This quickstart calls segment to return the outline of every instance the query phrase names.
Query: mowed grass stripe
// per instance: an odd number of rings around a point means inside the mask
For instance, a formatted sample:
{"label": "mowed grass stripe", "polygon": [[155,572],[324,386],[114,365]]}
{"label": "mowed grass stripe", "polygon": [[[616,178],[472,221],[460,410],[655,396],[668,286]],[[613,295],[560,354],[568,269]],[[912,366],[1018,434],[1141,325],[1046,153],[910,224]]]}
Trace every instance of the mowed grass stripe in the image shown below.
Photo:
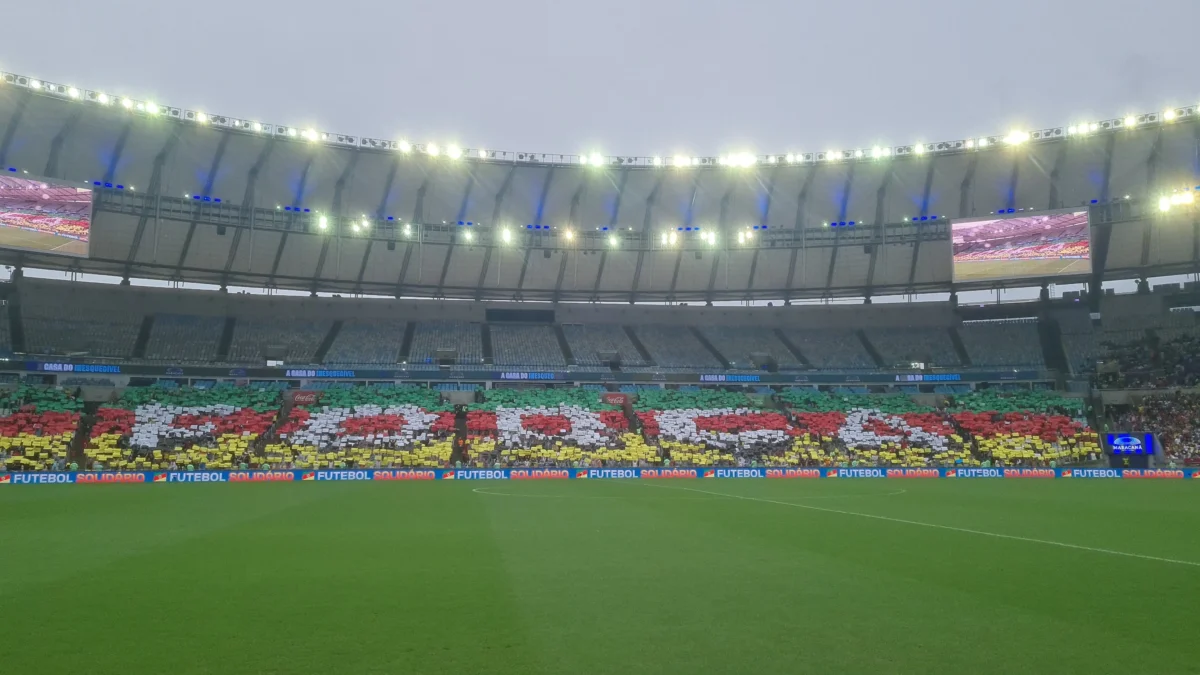
{"label": "mowed grass stripe", "polygon": [[1034,537],[1079,526],[1079,543],[1184,556],[1197,544],[1176,542],[1200,510],[1193,485],[1106,482],[794,481],[653,482],[760,499],[750,500],[607,481],[318,484],[61,487],[0,490],[0,557],[11,587],[0,608],[14,632],[0,647],[4,672],[37,673],[499,673],[964,673],[1192,673],[1199,656],[1193,634],[1195,568],[773,504],[769,500],[906,519]]}

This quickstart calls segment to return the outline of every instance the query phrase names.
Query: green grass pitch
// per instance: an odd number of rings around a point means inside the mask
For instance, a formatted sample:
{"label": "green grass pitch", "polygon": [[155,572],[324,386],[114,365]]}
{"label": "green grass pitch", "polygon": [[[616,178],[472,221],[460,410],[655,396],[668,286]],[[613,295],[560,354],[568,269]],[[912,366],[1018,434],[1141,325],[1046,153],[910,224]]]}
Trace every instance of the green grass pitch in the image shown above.
{"label": "green grass pitch", "polygon": [[217,485],[7,486],[0,490],[0,672],[15,675],[158,675],[457,674],[828,673],[1169,675],[1200,672],[1200,481],[803,481],[641,481],[221,484]]}

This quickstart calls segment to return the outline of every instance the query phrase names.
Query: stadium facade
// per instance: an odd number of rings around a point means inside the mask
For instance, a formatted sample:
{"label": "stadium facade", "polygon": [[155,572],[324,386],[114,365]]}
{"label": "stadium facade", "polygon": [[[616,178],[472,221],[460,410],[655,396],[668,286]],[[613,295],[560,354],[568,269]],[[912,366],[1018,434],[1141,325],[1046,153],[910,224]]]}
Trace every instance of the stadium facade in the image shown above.
{"label": "stadium facade", "polygon": [[0,170],[94,186],[97,192],[89,255],[80,257],[33,251],[0,250],[3,264],[150,279],[353,294],[479,300],[662,302],[855,297],[1013,286],[1004,280],[953,282],[950,220],[1078,208],[1090,211],[1091,272],[1021,280],[1022,285],[1129,278],[1193,271],[1200,256],[1200,230],[1191,208],[1162,213],[1156,207],[1160,197],[1196,188],[1200,119],[1193,108],[989,137],[884,148],[773,155],[675,158],[584,156],[446,148],[292,128],[186,110],[4,74],[0,90]]}

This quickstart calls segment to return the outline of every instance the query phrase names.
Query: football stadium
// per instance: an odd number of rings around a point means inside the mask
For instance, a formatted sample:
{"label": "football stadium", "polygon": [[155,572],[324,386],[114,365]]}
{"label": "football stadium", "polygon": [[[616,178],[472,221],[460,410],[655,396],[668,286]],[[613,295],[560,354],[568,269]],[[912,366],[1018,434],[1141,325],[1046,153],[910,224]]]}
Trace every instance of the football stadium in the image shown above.
{"label": "football stadium", "polygon": [[0,647],[3,673],[836,673],[1187,673],[1196,671],[1195,606],[1200,580],[1200,209],[1200,105],[952,140],[828,151],[692,156],[554,154],[358,136],[223,115],[0,71],[0,300],[0,602],[10,634]]}

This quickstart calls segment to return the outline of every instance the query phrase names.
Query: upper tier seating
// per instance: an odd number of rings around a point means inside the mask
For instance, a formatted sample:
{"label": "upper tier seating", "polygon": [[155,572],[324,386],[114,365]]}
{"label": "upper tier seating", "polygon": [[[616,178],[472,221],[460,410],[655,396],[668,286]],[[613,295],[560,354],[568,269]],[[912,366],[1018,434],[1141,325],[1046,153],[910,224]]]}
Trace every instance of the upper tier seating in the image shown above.
{"label": "upper tier seating", "polygon": [[553,327],[545,325],[531,325],[501,324],[497,323],[490,326],[494,364],[508,366],[550,366],[563,367],[567,365],[560,347]]}
{"label": "upper tier seating", "polygon": [[582,366],[602,366],[598,353],[606,351],[614,351],[618,353],[622,366],[641,366],[646,364],[621,326],[609,324],[583,325],[576,324],[564,324],[562,327],[576,364]]}
{"label": "upper tier seating", "polygon": [[87,298],[75,298],[70,292],[36,301],[31,297],[22,302],[22,319],[24,330],[26,352],[38,354],[63,354],[82,353],[92,356],[114,358],[130,358],[143,319],[142,315],[113,313],[109,308],[90,304]]}
{"label": "upper tier seating", "polygon": [[871,343],[879,353],[886,367],[917,362],[945,366],[957,366],[961,363],[947,330],[942,328],[888,327],[866,329],[866,334]]}
{"label": "upper tier seating", "polygon": [[388,366],[396,364],[407,326],[407,322],[395,320],[346,320],[325,356],[324,363],[331,365],[369,365]]}
{"label": "upper tier seating", "polygon": [[635,332],[650,355],[661,368],[701,368],[717,369],[722,366],[716,359],[701,343],[686,326],[672,325],[647,325],[635,327]]}
{"label": "upper tier seating", "polygon": [[224,317],[178,315],[170,314],[158,314],[155,318],[145,353],[146,360],[160,360],[181,363],[200,363],[213,361],[216,357],[218,347],[225,321]]}
{"label": "upper tier seating", "polygon": [[332,321],[279,318],[239,318],[236,322],[227,360],[234,363],[251,363],[263,360],[269,348],[283,347],[286,363],[303,364],[313,363],[320,344],[331,328]]}
{"label": "upper tier seating", "polygon": [[433,321],[418,323],[414,333],[413,342],[410,349],[409,364],[436,363],[438,349],[449,348],[457,349],[458,364],[482,364],[483,356],[481,330],[479,324],[457,321]]}
{"label": "upper tier seating", "polygon": [[973,366],[982,367],[1006,367],[1029,366],[1041,367],[1044,363],[1037,321],[1029,322],[995,322],[963,324],[958,330]]}
{"label": "upper tier seating", "polygon": [[788,338],[815,368],[824,369],[863,370],[875,368],[874,363],[855,332],[849,329],[841,330],[822,330],[784,331]]}
{"label": "upper tier seating", "polygon": [[728,360],[733,369],[755,369],[750,354],[757,353],[764,353],[774,358],[780,368],[798,368],[801,364],[775,335],[773,329],[765,328],[717,326],[708,326],[700,330],[718,352]]}

